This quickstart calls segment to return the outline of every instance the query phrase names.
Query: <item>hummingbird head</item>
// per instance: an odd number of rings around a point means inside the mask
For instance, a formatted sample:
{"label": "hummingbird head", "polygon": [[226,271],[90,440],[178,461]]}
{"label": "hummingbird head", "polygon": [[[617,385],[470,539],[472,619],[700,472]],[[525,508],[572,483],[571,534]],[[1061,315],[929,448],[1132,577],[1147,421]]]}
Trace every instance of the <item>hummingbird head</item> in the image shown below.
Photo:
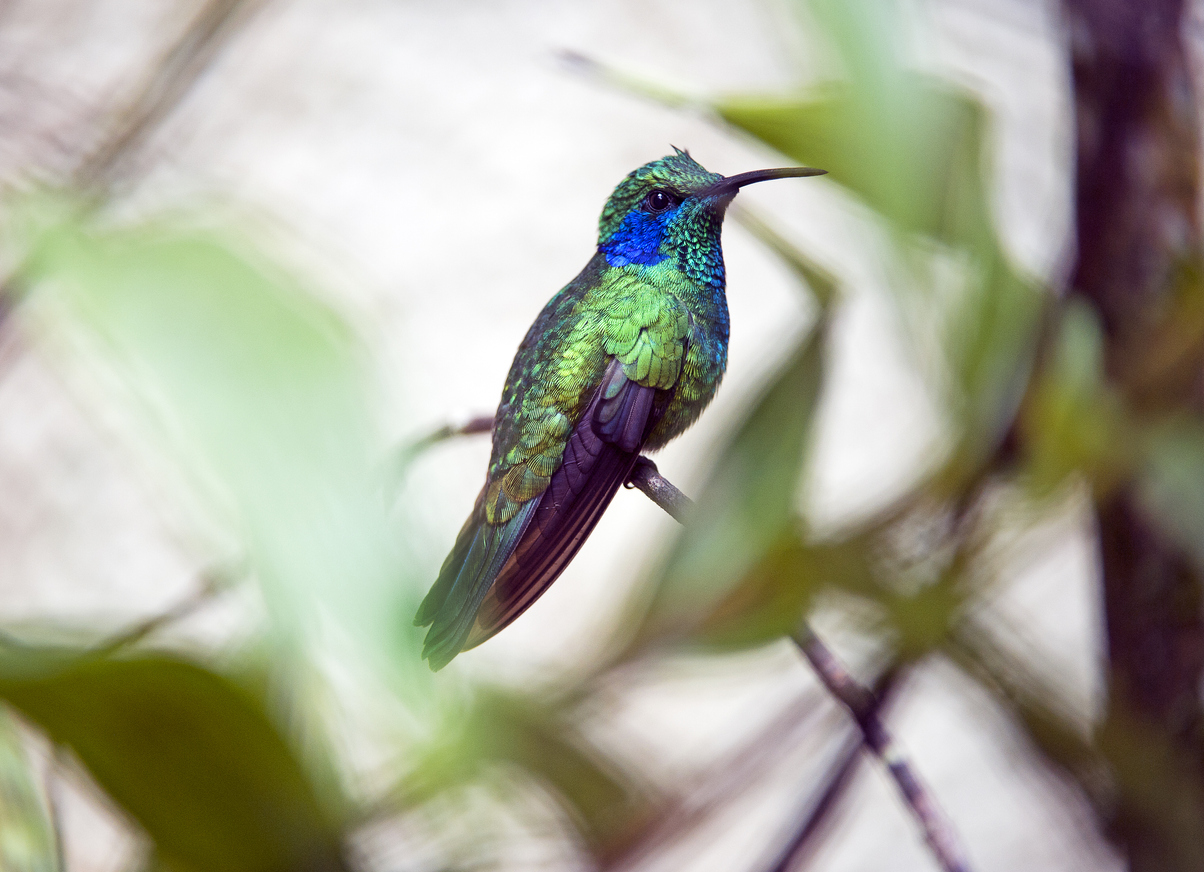
{"label": "hummingbird head", "polygon": [[742,185],[777,178],[819,175],[826,171],[803,167],[762,170],[727,177],[707,171],[686,152],[675,147],[673,154],[646,164],[632,172],[615,188],[600,217],[598,247],[611,266],[642,265],[651,266],[673,256],[681,268],[691,273],[708,272],[707,263],[718,262],[721,271],[720,234],[725,210]]}

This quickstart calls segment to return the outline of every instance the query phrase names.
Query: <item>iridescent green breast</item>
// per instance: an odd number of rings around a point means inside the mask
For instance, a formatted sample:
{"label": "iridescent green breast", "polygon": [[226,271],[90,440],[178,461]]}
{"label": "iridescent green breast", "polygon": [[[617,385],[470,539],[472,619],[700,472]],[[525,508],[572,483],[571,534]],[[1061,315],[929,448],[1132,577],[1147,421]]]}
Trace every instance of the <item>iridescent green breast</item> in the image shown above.
{"label": "iridescent green breast", "polygon": [[485,506],[486,520],[495,525],[511,519],[523,503],[543,493],[561,461],[571,430],[577,425],[601,381],[603,371],[613,358],[621,362],[628,379],[662,392],[669,401],[662,418],[650,435],[649,447],[659,447],[689,427],[714,396],[726,362],[726,306],[697,306],[702,291],[669,262],[651,266],[608,267],[599,253],[584,271],[549,302],[521,342],[506,382],[497,413]]}

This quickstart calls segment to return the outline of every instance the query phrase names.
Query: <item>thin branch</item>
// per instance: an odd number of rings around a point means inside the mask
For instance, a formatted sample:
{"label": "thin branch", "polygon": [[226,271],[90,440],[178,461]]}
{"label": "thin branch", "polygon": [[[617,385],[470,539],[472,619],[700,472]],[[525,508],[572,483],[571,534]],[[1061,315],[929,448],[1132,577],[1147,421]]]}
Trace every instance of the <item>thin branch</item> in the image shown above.
{"label": "thin branch", "polygon": [[883,761],[922,831],[927,844],[945,872],[968,872],[969,866],[952,826],[903,754],[898,745],[878,716],[878,703],[872,692],[857,682],[843,665],[811,629],[804,622],[793,638],[829,692],[844,704],[861,729],[866,745]]}
{"label": "thin branch", "polygon": [[156,631],[188,616],[210,601],[218,593],[227,587],[231,573],[228,569],[212,569],[202,575],[198,589],[181,601],[166,611],[150,617],[119,633],[95,647],[92,652],[96,656],[108,656],[138,643]]}
{"label": "thin branch", "polygon": [[476,416],[461,424],[446,424],[413,441],[399,450],[400,462],[407,463],[419,454],[436,444],[454,437],[468,435],[483,434],[491,431],[493,423],[493,416]]}
{"label": "thin branch", "polygon": [[[873,692],[858,682],[804,621],[793,638],[829,692],[849,710],[861,731],[864,744],[884,763],[922,831],[929,848],[945,872],[968,872],[969,866],[951,824],[921,781],[878,715],[880,703]],[[692,505],[692,501],[661,475],[650,460],[641,457],[630,484],[638,488],[673,517],[680,519],[680,514]]]}
{"label": "thin branch", "polygon": [[651,459],[641,455],[638,459],[630,477],[624,486],[639,490],[674,519],[683,524],[693,505],[693,501],[660,474],[656,465]]}
{"label": "thin branch", "polygon": [[[815,841],[850,785],[866,741],[863,733],[855,732],[844,744],[825,777],[820,781],[821,787],[803,807],[809,810],[786,845],[780,850],[769,872],[788,872],[802,869],[807,859],[814,854]],[[890,668],[875,685],[874,692],[878,714],[884,714],[898,687],[899,671]]]}
{"label": "thin branch", "polygon": [[395,499],[400,493],[403,481],[413,461],[421,454],[435,445],[454,437],[490,433],[493,423],[493,416],[476,416],[461,424],[445,424],[414,440],[399,447],[387,463],[386,474],[386,492],[390,500]]}

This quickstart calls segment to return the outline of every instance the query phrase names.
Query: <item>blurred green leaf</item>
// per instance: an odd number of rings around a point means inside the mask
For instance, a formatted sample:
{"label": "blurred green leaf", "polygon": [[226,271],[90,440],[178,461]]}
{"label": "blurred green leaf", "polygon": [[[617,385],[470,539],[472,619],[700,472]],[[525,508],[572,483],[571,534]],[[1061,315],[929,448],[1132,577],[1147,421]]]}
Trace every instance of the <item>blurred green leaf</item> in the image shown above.
{"label": "blurred green leaf", "polygon": [[814,596],[824,588],[835,587],[861,595],[875,593],[868,536],[833,542],[804,543],[793,529],[782,536],[697,625],[692,641],[708,649],[720,650],[745,648],[767,643],[794,633],[811,607]]}
{"label": "blurred green leaf", "polygon": [[230,680],[186,661],[168,656],[142,655],[122,660],[86,656],[68,659],[65,651],[6,647],[0,651],[0,694],[57,742],[70,747],[105,791],[138,821],[155,843],[159,858],[167,867],[182,872],[315,872],[344,869],[339,833],[294,754],[268,718],[260,701]]}
{"label": "blurred green leaf", "polygon": [[945,477],[954,487],[971,476],[992,453],[1016,415],[1029,380],[1038,337],[1040,318],[1046,299],[1039,285],[1019,274],[997,248],[989,248],[967,280],[960,299],[948,304],[949,314],[940,342],[954,379],[953,394],[948,398],[950,410],[960,426],[959,441]]}
{"label": "blurred green leaf", "polygon": [[882,597],[888,607],[888,619],[898,634],[896,644],[901,659],[915,659],[939,648],[943,645],[960,614],[965,597],[950,580],[941,580],[911,593]]}
{"label": "blurred green leaf", "polygon": [[830,86],[828,92],[815,96],[797,95],[732,97],[716,102],[715,109],[722,118],[799,162],[827,170],[832,180],[851,190],[903,232],[923,234],[956,245],[978,241],[986,225],[981,160],[982,112],[974,102],[913,74],[902,74],[887,94],[867,93],[853,86]]}
{"label": "blurred green leaf", "polygon": [[1185,417],[1165,424],[1153,430],[1148,440],[1144,461],[1140,467],[1137,482],[1137,498],[1142,508],[1172,540],[1204,571],[1204,421],[1198,417]]}
{"label": "blurred green leaf", "polygon": [[[1020,275],[1010,262],[994,230],[986,184],[987,113],[976,99],[906,67],[898,51],[903,24],[897,3],[856,0],[810,0],[809,9],[834,48],[841,67],[839,80],[806,93],[727,97],[713,105],[720,117],[797,161],[829,170],[829,178],[858,196],[885,221],[894,241],[894,262],[911,270],[893,283],[901,300],[939,304],[942,324],[938,343],[949,370],[947,406],[958,425],[957,444],[946,475],[952,487],[972,473],[993,450],[1014,414],[1027,378],[1043,298],[1036,284]],[[930,290],[933,283],[932,265],[940,259],[957,264],[959,289],[954,300],[934,300],[931,292],[914,299],[903,290]],[[915,338],[926,349],[932,340],[923,332]],[[927,324],[936,312],[925,312],[917,322]]]}
{"label": "blurred green leaf", "polygon": [[23,277],[70,322],[87,327],[103,363],[115,369],[215,513],[244,543],[252,572],[263,586],[276,624],[294,639],[312,641],[317,624],[335,616],[347,639],[387,674],[399,665],[409,668],[407,683],[428,681],[416,655],[419,635],[409,622],[419,593],[404,571],[398,541],[387,520],[378,469],[380,448],[363,345],[339,316],[293,280],[248,255],[228,240],[164,225],[106,231],[60,218],[42,225]]}
{"label": "blurred green leaf", "polygon": [[792,358],[779,371],[719,457],[693,511],[675,545],[655,589],[652,603],[636,643],[666,634],[672,636],[691,633],[777,545],[799,521],[794,506],[809,445],[812,424],[823,380],[827,322],[823,317],[800,343]]}
{"label": "blurred green leaf", "polygon": [[1086,302],[1071,300],[1063,308],[1053,352],[1041,369],[1021,420],[1021,427],[1028,455],[1026,471],[1030,487],[1039,495],[1047,494],[1072,472],[1079,471],[1097,480],[1097,486],[1106,487],[1115,476],[1115,469],[1123,464],[1129,440],[1119,399],[1108,388],[1104,371],[1102,332],[1094,311]]}
{"label": "blurred green leaf", "polygon": [[563,804],[592,851],[603,859],[619,849],[632,835],[647,812],[647,796],[576,729],[557,705],[537,697],[490,689],[480,689],[470,710],[457,717],[457,723],[426,754],[402,787],[407,802],[420,801],[446,789],[481,778],[494,766],[507,763],[539,781]]}
{"label": "blurred green leaf", "polygon": [[732,98],[719,101],[715,107],[722,118],[800,162],[828,170],[830,178],[860,196],[899,231],[925,235],[955,246],[977,246],[991,238],[982,162],[986,116],[976,101],[929,77],[907,70],[898,50],[903,23],[897,3],[878,0],[812,0],[807,5],[835,50],[841,65],[841,80],[814,94]]}
{"label": "blurred green leaf", "polygon": [[55,842],[52,831],[40,798],[40,792],[35,785],[27,756],[15,724],[5,707],[0,703],[0,870],[7,872],[58,872]]}

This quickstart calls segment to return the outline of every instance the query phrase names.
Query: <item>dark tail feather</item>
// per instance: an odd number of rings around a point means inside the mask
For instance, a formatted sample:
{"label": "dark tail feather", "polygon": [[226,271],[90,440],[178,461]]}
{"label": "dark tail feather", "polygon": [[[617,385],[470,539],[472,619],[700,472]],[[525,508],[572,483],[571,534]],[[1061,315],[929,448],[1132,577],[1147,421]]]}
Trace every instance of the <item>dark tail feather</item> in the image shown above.
{"label": "dark tail feather", "polygon": [[452,550],[444,561],[437,579],[422,602],[414,619],[414,625],[420,627],[430,625],[442,607],[465,559],[480,526],[487,487],[486,484],[477,498],[472,512],[459,533]]}
{"label": "dark tail feather", "polygon": [[482,600],[533,517],[538,499],[523,505],[511,520],[497,527],[484,522],[479,511],[475,511],[459,534],[456,544],[441,570],[439,577],[420,607],[415,622],[419,626],[431,624],[425,640],[422,655],[436,672],[447,665],[464,647]]}
{"label": "dark tail feather", "polygon": [[503,567],[497,579],[481,604],[473,630],[464,647],[471,648],[494,635],[518,617],[551,585],[580,549],[620,487],[629,477],[639,453],[624,452],[612,446],[606,446],[598,459],[587,490],[572,500],[570,506],[549,499],[555,483],[555,475],[530,527],[512,557]]}

